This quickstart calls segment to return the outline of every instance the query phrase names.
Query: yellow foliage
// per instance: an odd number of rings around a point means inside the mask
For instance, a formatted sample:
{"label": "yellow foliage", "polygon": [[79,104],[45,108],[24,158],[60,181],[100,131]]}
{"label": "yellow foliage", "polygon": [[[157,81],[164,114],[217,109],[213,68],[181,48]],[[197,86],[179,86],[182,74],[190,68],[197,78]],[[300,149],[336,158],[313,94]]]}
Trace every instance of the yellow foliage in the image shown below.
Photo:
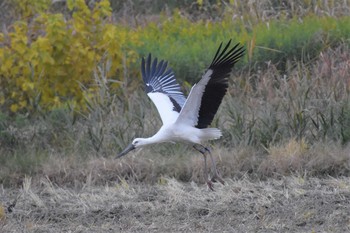
{"label": "yellow foliage", "polygon": [[17,112],[19,108],[20,107],[16,104],[12,104],[10,107],[10,110],[13,112]]}
{"label": "yellow foliage", "polygon": [[111,9],[108,0],[102,0],[96,3],[92,9],[87,6],[84,0],[67,0],[69,10],[73,11],[72,17],[67,19],[61,14],[52,14],[47,12],[50,1],[44,0],[36,1],[35,6],[29,5],[33,1],[26,0],[22,1],[16,0],[22,15],[28,17],[37,14],[30,22],[23,20],[15,22],[7,36],[0,34],[0,43],[4,45],[0,47],[0,93],[3,109],[13,112],[33,110],[34,106],[39,106],[44,110],[49,110],[55,107],[59,107],[67,102],[77,103],[79,107],[84,108],[84,95],[81,85],[88,87],[93,85],[92,75],[95,68],[103,60],[110,60],[112,65],[108,77],[115,75],[122,80],[124,66],[136,60],[137,53],[126,53],[124,47],[132,40],[138,40],[137,35],[130,36],[130,31],[112,24],[109,20]]}
{"label": "yellow foliage", "polygon": [[34,0],[36,1],[28,0],[12,0],[16,5],[18,8],[17,10],[20,15],[25,18],[31,17],[37,13],[44,11],[48,9],[51,3],[51,0]]}

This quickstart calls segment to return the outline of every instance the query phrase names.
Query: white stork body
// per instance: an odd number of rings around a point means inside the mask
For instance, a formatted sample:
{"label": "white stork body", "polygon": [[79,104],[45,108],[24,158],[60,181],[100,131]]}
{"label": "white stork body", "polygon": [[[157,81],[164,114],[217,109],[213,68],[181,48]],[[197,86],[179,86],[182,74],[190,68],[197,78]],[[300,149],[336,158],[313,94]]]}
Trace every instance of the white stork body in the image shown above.
{"label": "white stork body", "polygon": [[228,87],[228,77],[234,65],[244,54],[244,49],[237,44],[229,50],[231,39],[221,52],[222,43],[221,43],[211,64],[199,82],[193,86],[187,98],[187,100],[181,90],[179,85],[176,81],[173,71],[167,68],[167,62],[162,61],[158,62],[156,57],[152,62],[151,55],[149,55],[146,61],[142,58],[141,70],[146,89],[147,94],[156,106],[162,120],[163,125],[156,134],[148,138],[137,138],[122,152],[117,156],[120,157],[135,149],[147,145],[165,142],[185,142],[193,144],[195,149],[199,151],[204,155],[205,163],[205,173],[207,174],[206,154],[209,153],[212,161],[213,170],[214,174],[212,179],[207,180],[208,187],[213,190],[213,185],[211,181],[218,180],[222,183],[224,183],[222,179],[217,173],[215,163],[208,148],[201,145],[207,141],[220,138],[222,135],[220,130],[216,128],[207,128],[211,123],[226,92]]}
{"label": "white stork body", "polygon": [[163,125],[156,134],[151,137],[147,138],[137,138],[138,146],[142,146],[152,144],[166,142],[189,142],[193,144],[201,144],[209,140],[219,139],[222,135],[220,130],[215,128],[210,128],[200,129],[184,124],[173,123],[168,125]]}

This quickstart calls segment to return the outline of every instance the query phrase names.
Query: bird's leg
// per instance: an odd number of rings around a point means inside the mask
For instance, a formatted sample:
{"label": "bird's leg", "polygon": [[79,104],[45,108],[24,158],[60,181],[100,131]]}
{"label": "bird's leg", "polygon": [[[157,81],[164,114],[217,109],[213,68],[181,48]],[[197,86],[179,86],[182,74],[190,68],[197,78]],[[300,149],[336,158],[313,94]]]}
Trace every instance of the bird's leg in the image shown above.
{"label": "bird's leg", "polygon": [[210,190],[214,191],[212,180],[211,180],[208,172],[207,163],[207,157],[206,153],[203,153],[204,159],[204,176],[206,179],[207,186],[208,186]]}
{"label": "bird's leg", "polygon": [[211,177],[211,181],[215,182],[217,180],[222,184],[224,185],[225,183],[221,176],[219,175],[216,167],[216,163],[212,155],[210,150],[207,148],[205,148],[208,153],[209,153],[212,165],[213,174],[214,172],[212,179]]}
{"label": "bird's leg", "polygon": [[206,152],[207,152],[206,148],[200,145],[194,145],[193,147],[203,155],[204,159],[204,177],[206,181],[207,185],[210,190],[214,191],[212,180],[210,179],[207,167],[207,157]]}

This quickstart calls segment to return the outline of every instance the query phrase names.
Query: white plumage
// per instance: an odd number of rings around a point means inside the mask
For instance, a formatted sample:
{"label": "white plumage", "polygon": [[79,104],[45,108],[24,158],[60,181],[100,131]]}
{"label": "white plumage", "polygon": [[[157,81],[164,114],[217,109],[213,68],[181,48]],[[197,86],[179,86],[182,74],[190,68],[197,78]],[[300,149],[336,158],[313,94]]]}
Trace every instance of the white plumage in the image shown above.
{"label": "white plumage", "polygon": [[[142,58],[141,70],[147,94],[156,106],[162,121],[163,125],[156,134],[148,138],[137,138],[123,151],[117,157],[123,156],[133,149],[152,144],[166,142],[187,142],[192,143],[194,148],[203,154],[205,165],[204,169],[206,181],[210,189],[213,190],[213,181],[217,180],[223,184],[223,180],[219,175],[216,168],[215,161],[212,156],[209,149],[201,145],[207,141],[220,138],[222,134],[220,130],[216,128],[208,128],[212,121],[224,96],[227,92],[229,75],[234,65],[244,54],[244,49],[238,43],[230,49],[231,39],[221,51],[222,43],[220,45],[211,64],[206,71],[199,82],[193,86],[187,98],[184,96],[172,70],[167,68],[167,62],[163,61],[158,62],[156,57],[153,62],[150,54],[146,60]],[[208,177],[206,156],[209,154],[212,162],[212,178]]]}

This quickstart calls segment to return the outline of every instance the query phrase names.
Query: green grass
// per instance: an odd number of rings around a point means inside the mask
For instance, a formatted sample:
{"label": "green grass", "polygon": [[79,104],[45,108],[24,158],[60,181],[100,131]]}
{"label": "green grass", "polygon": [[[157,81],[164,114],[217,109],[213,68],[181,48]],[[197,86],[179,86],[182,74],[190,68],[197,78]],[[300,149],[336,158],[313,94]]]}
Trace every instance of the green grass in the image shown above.
{"label": "green grass", "polygon": [[241,42],[246,46],[247,52],[247,56],[236,67],[238,68],[249,67],[255,72],[262,68],[265,68],[267,63],[271,62],[283,73],[288,73],[291,68],[290,65],[297,61],[304,63],[312,62],[319,54],[329,48],[334,48],[341,44],[350,44],[350,33],[348,25],[350,24],[350,17],[343,17],[339,18],[308,16],[301,20],[297,18],[277,20],[273,19],[268,22],[259,22],[249,27],[245,26],[245,22],[227,19],[217,22],[204,22],[206,21],[193,22],[176,14],[169,18],[157,23],[151,23],[139,29],[142,45],[135,49],[140,56],[145,56],[152,51],[153,55],[162,59],[166,59],[176,72],[177,77],[183,81],[194,82],[201,75],[201,71],[210,61],[220,43],[225,42],[232,38],[234,43]]}

